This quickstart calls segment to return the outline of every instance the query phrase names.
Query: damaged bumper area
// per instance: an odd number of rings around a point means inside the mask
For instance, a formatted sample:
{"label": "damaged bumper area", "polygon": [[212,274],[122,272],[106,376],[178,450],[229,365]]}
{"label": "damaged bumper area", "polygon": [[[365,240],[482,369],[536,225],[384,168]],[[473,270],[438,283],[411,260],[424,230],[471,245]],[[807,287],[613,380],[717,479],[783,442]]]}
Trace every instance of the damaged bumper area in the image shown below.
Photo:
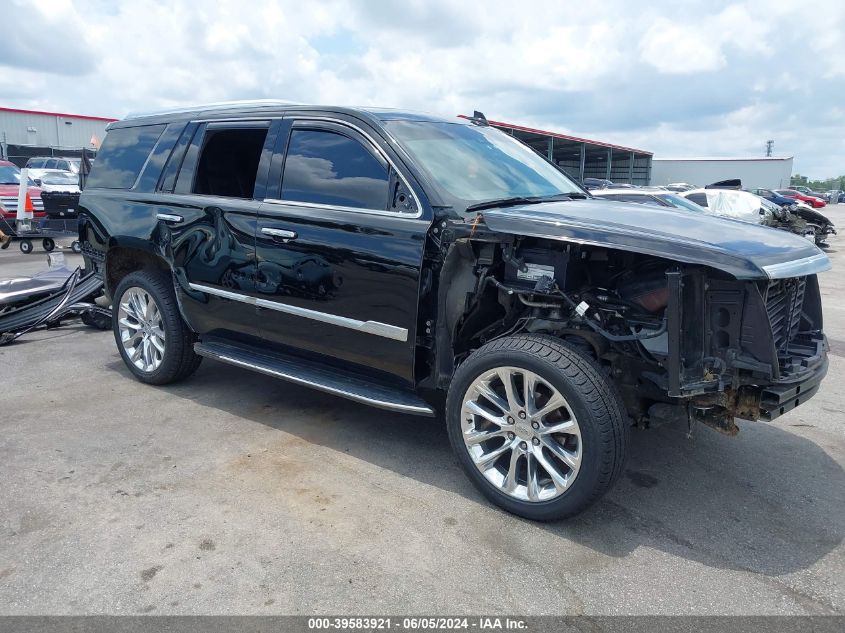
{"label": "damaged bumper area", "polygon": [[822,380],[826,376],[828,368],[828,361],[826,353],[819,362],[805,378],[797,382],[771,385],[761,389],[759,403],[760,417],[765,420],[772,420],[802,404],[816,394]]}
{"label": "damaged bumper area", "polygon": [[8,344],[35,328],[55,325],[63,318],[73,315],[81,315],[83,319],[98,327],[110,320],[111,312],[95,303],[95,299],[102,293],[103,285],[102,278],[94,273],[85,273],[79,269],[73,271],[63,266],[57,266],[31,277],[11,279],[0,281],[0,345]]}
{"label": "damaged bumper area", "polygon": [[677,312],[673,317],[690,325],[686,335],[669,341],[667,357],[670,396],[687,398],[691,415],[720,431],[735,434],[734,418],[771,421],[803,403],[816,394],[828,368],[828,342],[822,330],[821,304],[817,278],[813,275],[748,282],[710,279],[706,274],[690,274],[675,282],[676,301],[669,301],[669,309]]}

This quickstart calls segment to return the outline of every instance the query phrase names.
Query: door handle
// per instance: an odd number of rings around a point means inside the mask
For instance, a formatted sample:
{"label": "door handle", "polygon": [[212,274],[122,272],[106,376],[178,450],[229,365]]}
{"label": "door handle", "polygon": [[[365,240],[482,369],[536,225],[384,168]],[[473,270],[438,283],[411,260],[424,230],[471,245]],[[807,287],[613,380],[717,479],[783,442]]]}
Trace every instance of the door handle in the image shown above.
{"label": "door handle", "polygon": [[297,239],[297,233],[293,231],[274,228],[262,228],[260,233],[271,237],[274,239],[278,239],[285,242]]}
{"label": "door handle", "polygon": [[157,219],[164,222],[177,224],[183,222],[183,217],[179,215],[174,214],[160,213],[156,214]]}

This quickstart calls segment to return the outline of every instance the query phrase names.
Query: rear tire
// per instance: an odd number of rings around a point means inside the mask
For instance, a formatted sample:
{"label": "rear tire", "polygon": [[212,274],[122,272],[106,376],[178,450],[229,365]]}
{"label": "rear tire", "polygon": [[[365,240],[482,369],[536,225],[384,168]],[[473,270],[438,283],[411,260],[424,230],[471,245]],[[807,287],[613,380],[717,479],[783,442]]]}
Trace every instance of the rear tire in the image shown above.
{"label": "rear tire", "polygon": [[[446,417],[450,441],[461,465],[475,486],[493,503],[510,512],[532,520],[552,520],[573,516],[597,501],[615,482],[623,467],[628,440],[625,410],[617,390],[596,364],[558,339],[542,335],[519,335],[491,341],[469,356],[457,369],[447,397]],[[511,383],[510,393],[503,377]]]}
{"label": "rear tire", "polygon": [[52,252],[55,248],[55,241],[50,238],[44,238],[42,241],[42,245],[43,249],[47,252]]}
{"label": "rear tire", "polygon": [[166,273],[150,270],[131,272],[118,285],[114,295],[112,325],[115,338],[121,356],[129,369],[137,379],[148,384],[161,385],[177,382],[191,375],[198,367],[202,358],[194,353],[193,348],[196,337],[183,320],[179,311],[172,280]]}

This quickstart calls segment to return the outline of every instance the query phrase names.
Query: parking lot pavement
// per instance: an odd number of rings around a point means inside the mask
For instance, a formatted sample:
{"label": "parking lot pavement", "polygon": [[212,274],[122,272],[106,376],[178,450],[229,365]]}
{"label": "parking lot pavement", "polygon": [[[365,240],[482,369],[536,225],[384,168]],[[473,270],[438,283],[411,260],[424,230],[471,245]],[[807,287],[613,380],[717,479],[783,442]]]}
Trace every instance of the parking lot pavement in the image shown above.
{"label": "parking lot pavement", "polygon": [[[0,351],[0,482],[0,614],[150,613],[154,614],[477,613],[554,614],[845,614],[845,473],[845,389],[845,245],[829,249],[835,270],[822,276],[827,331],[831,342],[831,371],[816,398],[771,424],[740,422],[740,436],[731,439],[699,426],[688,440],[685,429],[665,427],[633,433],[628,467],[616,488],[591,510],[569,522],[542,524],[518,519],[490,506],[470,485],[451,454],[442,423],[378,410],[206,360],[194,377],[176,387],[156,388],[133,381],[118,356],[111,334],[74,324],[33,334]],[[31,270],[42,257],[0,251],[0,277]]]}

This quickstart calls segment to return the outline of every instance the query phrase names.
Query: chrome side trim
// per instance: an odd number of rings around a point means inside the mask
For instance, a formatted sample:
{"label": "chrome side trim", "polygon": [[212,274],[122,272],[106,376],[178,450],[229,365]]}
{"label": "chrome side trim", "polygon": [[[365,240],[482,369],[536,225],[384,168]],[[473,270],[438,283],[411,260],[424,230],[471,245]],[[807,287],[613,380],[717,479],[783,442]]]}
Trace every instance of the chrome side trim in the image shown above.
{"label": "chrome side trim", "polygon": [[256,299],[252,297],[238,293],[233,292],[217,288],[205,286],[200,284],[188,283],[191,289],[215,295],[226,299],[243,302],[248,304],[255,305]]}
{"label": "chrome side trim", "polygon": [[403,404],[385,400],[376,399],[321,383],[307,380],[299,376],[258,365],[220,354],[213,353],[208,356],[217,360],[256,371],[268,375],[313,388],[372,406],[403,412],[427,415],[434,415],[433,410],[429,407]]}
{"label": "chrome side trim", "polygon": [[394,217],[403,217],[411,219],[419,218],[419,215],[381,210],[334,205],[277,199],[265,198],[262,202],[294,207],[331,210],[347,212],[364,213],[371,215],[380,215]]}
{"label": "chrome side trim", "polygon": [[408,330],[400,327],[375,321],[362,321],[291,305],[245,295],[200,284],[188,283],[191,289],[248,304],[322,322],[333,325],[402,342],[406,342],[408,338]]}
{"label": "chrome side trim", "polygon": [[761,267],[770,279],[783,279],[820,273],[831,269],[832,266],[828,257],[825,253],[820,252],[815,255],[804,258]]}
{"label": "chrome side trim", "polygon": [[161,221],[173,223],[180,223],[183,221],[183,217],[175,214],[157,213],[156,218]]}

